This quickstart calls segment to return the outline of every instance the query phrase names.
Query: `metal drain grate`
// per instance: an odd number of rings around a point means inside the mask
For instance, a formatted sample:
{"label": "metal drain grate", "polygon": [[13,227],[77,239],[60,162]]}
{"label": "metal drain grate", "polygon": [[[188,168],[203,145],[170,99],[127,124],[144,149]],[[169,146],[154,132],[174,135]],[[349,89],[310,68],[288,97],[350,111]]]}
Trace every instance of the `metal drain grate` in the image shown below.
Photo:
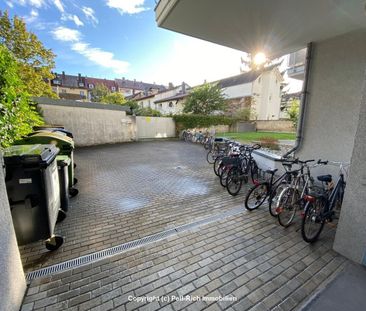
{"label": "metal drain grate", "polygon": [[30,281],[34,279],[62,272],[101,260],[133,249],[144,246],[150,243],[156,242],[171,236],[175,234],[191,230],[195,228],[233,216],[243,213],[244,209],[242,208],[236,208],[226,212],[187,224],[163,231],[159,233],[145,237],[119,245],[100,251],[73,259],[57,264],[26,273],[26,280]]}

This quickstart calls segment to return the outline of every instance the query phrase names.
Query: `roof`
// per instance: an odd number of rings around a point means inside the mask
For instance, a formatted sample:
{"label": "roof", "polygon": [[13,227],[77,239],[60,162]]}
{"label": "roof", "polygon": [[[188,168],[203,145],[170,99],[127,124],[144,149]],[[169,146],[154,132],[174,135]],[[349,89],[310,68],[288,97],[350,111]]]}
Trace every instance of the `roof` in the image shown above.
{"label": "roof", "polygon": [[145,91],[146,90],[153,89],[164,90],[167,88],[163,85],[160,85],[152,83],[146,83],[141,81],[139,82],[134,80],[134,81],[126,79],[117,79],[115,80],[119,88],[125,88],[141,90]]}
{"label": "roof", "polygon": [[[80,75],[81,76],[72,75],[68,75],[63,73],[59,74],[60,73],[54,73],[55,75],[55,77],[51,82],[52,85],[58,85],[66,87],[75,88],[84,88],[86,87],[85,82],[85,78]],[[54,81],[56,80],[60,81],[61,84],[55,84]],[[79,84],[80,82],[84,84],[84,86],[80,86]]]}
{"label": "roof", "polygon": [[161,93],[162,93],[178,89],[178,88],[182,87],[183,84],[185,85],[185,89],[187,90],[191,88],[192,87],[187,84],[188,83],[182,82],[184,83],[180,84],[172,88],[167,88],[164,90],[158,92]]}
{"label": "roof", "polygon": [[233,76],[219,80],[213,82],[211,83],[216,83],[222,88],[226,88],[228,87],[237,85],[250,83],[254,81],[263,73],[271,70],[277,67],[280,64],[275,64],[271,65],[260,70],[246,72],[235,76]]}
{"label": "roof", "polygon": [[113,87],[115,87],[117,90],[118,85],[117,84],[114,80],[102,79],[98,78],[94,78],[86,77],[85,80],[87,85],[91,84],[95,85],[99,85],[103,84],[104,85],[108,88],[111,89]]}
{"label": "roof", "polygon": [[174,100],[178,100],[186,97],[190,94],[189,93],[185,93],[183,94],[179,94],[169,97],[154,101],[154,103],[158,103],[170,101]]}

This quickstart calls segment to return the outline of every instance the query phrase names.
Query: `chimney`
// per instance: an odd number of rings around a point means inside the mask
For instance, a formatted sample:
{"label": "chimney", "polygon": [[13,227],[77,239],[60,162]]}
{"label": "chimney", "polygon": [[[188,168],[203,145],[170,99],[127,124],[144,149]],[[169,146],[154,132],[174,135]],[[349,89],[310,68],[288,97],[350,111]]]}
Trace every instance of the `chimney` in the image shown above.
{"label": "chimney", "polygon": [[65,72],[63,70],[62,73],[63,79],[65,76]]}
{"label": "chimney", "polygon": [[186,92],[186,86],[185,82],[182,82],[182,94],[185,94]]}
{"label": "chimney", "polygon": [[172,82],[169,82],[168,89],[170,90],[174,88],[174,86]]}

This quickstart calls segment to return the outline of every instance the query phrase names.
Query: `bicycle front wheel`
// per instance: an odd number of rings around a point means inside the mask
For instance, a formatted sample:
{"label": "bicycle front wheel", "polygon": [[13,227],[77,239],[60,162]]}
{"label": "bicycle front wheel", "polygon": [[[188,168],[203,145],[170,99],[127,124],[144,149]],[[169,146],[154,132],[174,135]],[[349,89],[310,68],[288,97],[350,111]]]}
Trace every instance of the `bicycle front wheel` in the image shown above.
{"label": "bicycle front wheel", "polygon": [[280,225],[284,227],[289,227],[292,222],[295,216],[299,199],[299,195],[298,191],[294,189],[289,187],[290,188],[285,188],[280,195],[278,202],[277,212],[278,214],[278,220]]}
{"label": "bicycle front wheel", "polygon": [[251,188],[247,194],[246,198],[245,199],[245,208],[251,211],[258,208],[259,207],[263,204],[268,195],[269,186],[270,185],[266,182],[255,185]]}
{"label": "bicycle front wheel", "polygon": [[305,213],[303,219],[302,218],[301,233],[303,238],[305,242],[311,243],[315,242],[319,237],[320,233],[321,233],[325,223],[325,217],[321,217],[324,213],[326,205],[325,200],[317,199],[313,202],[308,202],[305,206]]}

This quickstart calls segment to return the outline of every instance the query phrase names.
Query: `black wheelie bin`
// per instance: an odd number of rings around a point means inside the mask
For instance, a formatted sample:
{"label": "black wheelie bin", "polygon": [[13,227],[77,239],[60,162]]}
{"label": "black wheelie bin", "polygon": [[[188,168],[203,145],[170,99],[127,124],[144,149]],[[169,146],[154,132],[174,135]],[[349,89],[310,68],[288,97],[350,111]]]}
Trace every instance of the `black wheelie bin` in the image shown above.
{"label": "black wheelie bin", "polygon": [[58,218],[64,218],[65,214],[60,208],[60,189],[56,159],[59,149],[53,145],[24,145],[12,146],[4,150],[5,180],[10,207],[18,244],[22,245],[44,239],[47,250],[57,250],[63,243],[63,237],[54,234],[55,225]]}
{"label": "black wheelie bin", "polygon": [[70,159],[70,165],[68,165],[69,190],[70,196],[74,196],[78,194],[78,190],[72,187],[76,184],[77,180],[74,175],[74,163],[73,159],[74,143],[73,139],[55,132],[39,132],[31,136],[25,137],[22,139],[15,142],[16,145],[35,144],[53,144],[60,149],[60,155],[67,155]]}

